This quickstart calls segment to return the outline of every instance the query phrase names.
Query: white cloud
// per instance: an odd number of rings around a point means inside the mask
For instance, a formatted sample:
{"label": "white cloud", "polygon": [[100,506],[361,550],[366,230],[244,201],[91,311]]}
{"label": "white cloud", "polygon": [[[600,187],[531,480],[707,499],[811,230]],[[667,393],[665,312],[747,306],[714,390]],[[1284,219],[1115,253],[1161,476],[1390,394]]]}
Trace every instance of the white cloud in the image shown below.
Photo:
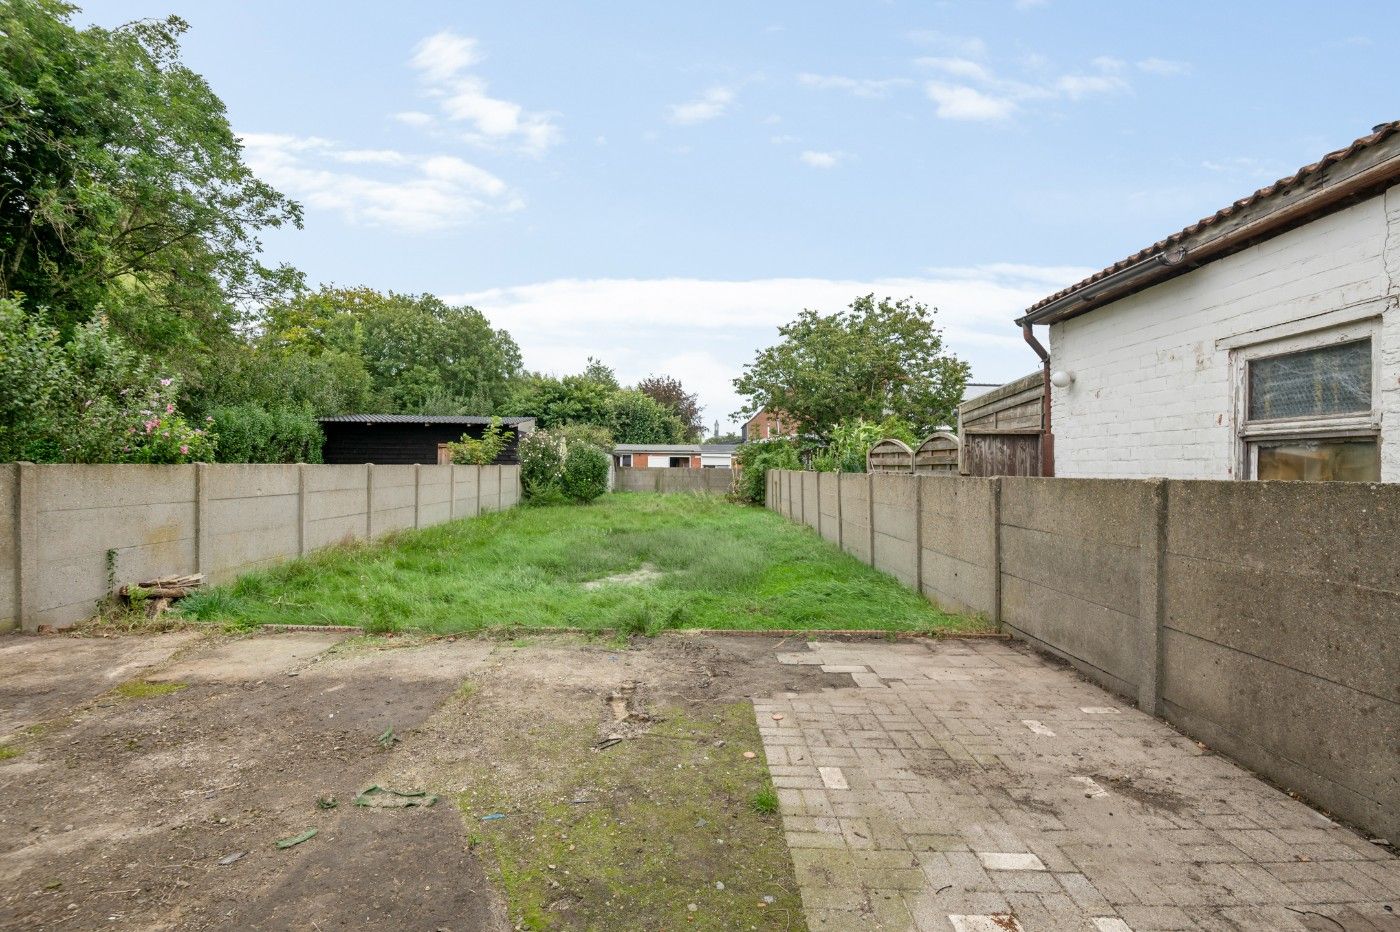
{"label": "white cloud", "polygon": [[908,33],[908,38],[915,43],[939,49],[949,54],[969,58],[978,58],[987,54],[987,44],[983,39],[976,37],[954,35],[931,30],[919,30]]}
{"label": "white cloud", "polygon": [[832,169],[846,159],[845,153],[807,150],[800,153],[799,158],[803,163],[811,167],[821,169]]}
{"label": "white cloud", "polygon": [[1057,92],[1071,100],[1079,100],[1088,96],[1123,92],[1129,89],[1127,82],[1115,75],[1108,74],[1088,75],[1071,74],[1062,76],[1055,81],[1054,87]]}
{"label": "white cloud", "polygon": [[392,115],[394,119],[406,125],[420,128],[428,126],[435,122],[435,118],[430,114],[419,111],[403,111]]}
{"label": "white cloud", "polygon": [[885,96],[891,89],[912,83],[908,79],[900,78],[875,79],[859,78],[837,75],[822,75],[811,73],[802,73],[798,75],[798,82],[805,86],[820,89],[843,91],[859,97],[875,98]]}
{"label": "white cloud", "polygon": [[1144,72],[1164,76],[1175,76],[1187,74],[1191,71],[1191,65],[1187,62],[1156,58],[1147,58],[1136,62],[1137,68]]}
{"label": "white cloud", "polygon": [[1102,71],[1113,73],[1121,72],[1126,67],[1127,63],[1121,59],[1110,56],[1100,56],[1093,59],[1091,63],[1092,65]]}
{"label": "white cloud", "polygon": [[936,114],[941,118],[964,121],[995,121],[1005,119],[1015,112],[1016,104],[1008,98],[989,95],[969,86],[947,84],[939,82],[929,82],[925,87],[926,95],[937,104]]}
{"label": "white cloud", "polygon": [[387,228],[406,233],[433,232],[467,223],[487,213],[516,209],[520,203],[503,181],[485,170],[450,155],[418,156],[391,150],[348,149],[329,139],[279,134],[248,133],[241,136],[247,162],[259,177],[306,204],[310,210],[337,213],[352,224]]}
{"label": "white cloud", "polygon": [[[525,111],[523,105],[489,95],[485,79],[465,71],[480,60],[475,39],[444,31],[428,37],[419,43],[410,62],[411,67],[418,71],[430,97],[437,101],[443,117],[449,122],[466,124],[471,128],[463,138],[473,143],[492,146],[515,146],[530,154],[540,154],[559,141],[561,135],[550,114]],[[397,114],[397,118],[411,125],[426,125],[433,121],[429,115],[415,112]]]}
{"label": "white cloud", "polygon": [[991,72],[984,65],[965,58],[953,57],[924,57],[916,60],[915,64],[923,67],[935,69],[951,76],[977,81],[988,82],[995,80]]}
{"label": "white cloud", "polygon": [[425,79],[434,82],[444,82],[454,77],[463,70],[480,61],[477,39],[457,35],[449,31],[444,31],[428,37],[419,44],[410,62],[411,66],[422,73]]}
{"label": "white cloud", "polygon": [[877,279],[778,278],[743,281],[692,279],[567,279],[453,295],[445,300],[470,304],[485,312],[496,326],[505,327],[521,346],[527,367],[558,373],[577,372],[591,353],[616,367],[620,379],[631,383],[649,374],[672,373],[700,395],[707,424],[718,418],[723,421],[740,405],[730,382],[760,349],[777,341],[776,328],[809,307],[828,313],[842,309],[859,294],[910,296],[936,307],[949,349],[972,364],[975,381],[1001,382],[1034,370],[1038,363],[1012,322],[1026,307],[1050,293],[1089,274],[1090,269],[1007,264],[930,269],[923,276]]}
{"label": "white cloud", "polygon": [[708,121],[719,117],[725,114],[734,100],[735,94],[731,87],[715,86],[706,90],[694,100],[669,106],[669,119],[673,124],[688,125]]}

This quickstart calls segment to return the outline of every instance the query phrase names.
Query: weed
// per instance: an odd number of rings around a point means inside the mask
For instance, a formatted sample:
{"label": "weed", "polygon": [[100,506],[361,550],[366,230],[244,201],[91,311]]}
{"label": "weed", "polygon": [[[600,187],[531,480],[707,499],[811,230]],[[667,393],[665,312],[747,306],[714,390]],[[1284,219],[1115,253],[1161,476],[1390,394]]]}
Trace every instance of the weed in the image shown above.
{"label": "weed", "polygon": [[123,683],[114,688],[112,692],[117,696],[130,699],[143,699],[166,695],[185,689],[188,684],[180,683],[156,683],[140,680],[131,680]]}
{"label": "weed", "polygon": [[769,787],[755,793],[750,799],[750,806],[756,812],[762,815],[774,815],[778,812],[779,802],[775,791]]}
{"label": "weed", "polygon": [[19,756],[23,753],[22,749],[10,744],[0,744],[0,761],[9,760]]}

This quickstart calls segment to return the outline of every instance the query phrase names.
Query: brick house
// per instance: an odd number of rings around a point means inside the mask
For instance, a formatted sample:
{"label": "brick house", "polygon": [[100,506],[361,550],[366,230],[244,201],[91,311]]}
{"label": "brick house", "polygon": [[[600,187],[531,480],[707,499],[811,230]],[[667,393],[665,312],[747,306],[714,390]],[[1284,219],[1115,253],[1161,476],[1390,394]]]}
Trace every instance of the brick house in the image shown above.
{"label": "brick house", "polygon": [[[1050,429],[1043,442],[1044,473],[1067,477],[1145,477],[1400,481],[1400,142],[1400,122],[1391,122],[1349,145],[1029,308],[1017,322],[1043,360]],[[1049,325],[1048,355],[1031,328]]]}
{"label": "brick house", "polygon": [[731,467],[733,454],[738,445],[720,444],[699,445],[695,444],[674,445],[666,444],[620,444],[615,447],[613,453],[614,466],[620,468],[704,468]]}
{"label": "brick house", "polygon": [[796,426],[780,412],[771,412],[766,409],[761,409],[741,427],[740,435],[743,442],[797,436]]}

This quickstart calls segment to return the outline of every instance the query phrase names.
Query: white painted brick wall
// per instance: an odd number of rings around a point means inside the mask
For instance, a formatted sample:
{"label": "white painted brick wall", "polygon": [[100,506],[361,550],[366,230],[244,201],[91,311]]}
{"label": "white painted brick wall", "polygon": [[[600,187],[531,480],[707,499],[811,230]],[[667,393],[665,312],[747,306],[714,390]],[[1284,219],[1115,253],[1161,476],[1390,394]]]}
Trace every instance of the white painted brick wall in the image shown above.
{"label": "white painted brick wall", "polygon": [[1049,328],[1053,368],[1075,373],[1073,385],[1054,389],[1052,410],[1057,475],[1069,477],[1113,477],[1232,478],[1237,459],[1229,349],[1216,349],[1216,340],[1387,296],[1381,331],[1382,480],[1400,481],[1400,281],[1400,185],[1387,192],[1117,302]]}

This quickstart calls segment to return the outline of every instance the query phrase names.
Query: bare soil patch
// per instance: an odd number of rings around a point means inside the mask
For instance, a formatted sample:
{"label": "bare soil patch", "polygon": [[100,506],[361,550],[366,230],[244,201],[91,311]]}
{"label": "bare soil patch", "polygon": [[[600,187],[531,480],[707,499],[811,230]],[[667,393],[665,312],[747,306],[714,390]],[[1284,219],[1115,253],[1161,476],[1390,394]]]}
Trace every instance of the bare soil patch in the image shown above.
{"label": "bare soil patch", "polygon": [[[119,692],[97,656],[70,669],[63,647],[82,650],[86,640],[17,638],[0,642],[0,653],[20,647],[47,658],[25,674],[55,681],[43,710],[48,725],[20,739],[21,755],[0,763],[0,927],[185,929],[444,928],[459,932],[513,928],[523,912],[507,910],[500,891],[533,896],[536,882],[553,893],[536,928],[614,928],[642,896],[662,891],[645,906],[666,921],[631,927],[659,927],[729,915],[722,894],[733,889],[749,911],[768,911],[758,928],[801,928],[800,911],[783,912],[796,894],[779,825],[748,809],[747,793],[768,780],[746,696],[841,682],[840,677],[774,663],[775,638],[690,636],[641,641],[626,649],[561,637],[506,644],[482,641],[317,636],[319,645],[291,635],[185,640],[177,657],[162,638],[130,638],[110,655],[113,667],[164,650],[164,664],[123,667]],[[379,810],[352,805],[356,793],[371,785],[441,794],[434,807]],[[617,745],[595,752],[600,726],[616,720],[609,698],[627,684],[637,684],[622,707],[652,719]],[[676,891],[702,874],[711,899]],[[316,836],[283,851],[273,843],[315,828]],[[548,863],[572,872],[554,889]],[[698,838],[715,847],[714,856],[693,857]],[[480,822],[485,808],[509,813],[506,819]],[[504,853],[521,865],[512,876],[502,871]],[[572,843],[577,867],[559,866]]]}

